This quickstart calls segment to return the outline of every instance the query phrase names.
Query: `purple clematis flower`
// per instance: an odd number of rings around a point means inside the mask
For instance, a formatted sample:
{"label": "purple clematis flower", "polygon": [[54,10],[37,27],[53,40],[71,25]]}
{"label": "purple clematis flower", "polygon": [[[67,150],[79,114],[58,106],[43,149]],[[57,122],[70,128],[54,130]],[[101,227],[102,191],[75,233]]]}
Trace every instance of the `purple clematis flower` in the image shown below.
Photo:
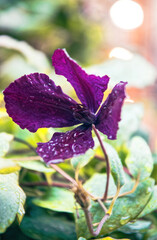
{"label": "purple clematis flower", "polygon": [[49,142],[43,143],[38,143],[37,152],[44,160],[47,164],[61,162],[65,159],[70,158],[76,155],[85,153],[89,148],[93,148],[94,144],[92,137],[92,123],[101,132],[107,135],[109,139],[116,139],[116,136],[120,119],[121,108],[125,97],[125,82],[121,82],[116,85],[108,96],[105,102],[100,106],[103,98],[103,94],[107,87],[109,80],[108,76],[99,77],[94,75],[89,75],[74,61],[69,57],[65,50],[57,49],[52,56],[52,63],[55,69],[56,74],[63,75],[71,84],[75,90],[78,97],[81,102],[81,105],[65,94],[63,92],[60,86],[56,86],[54,82],[45,74],[36,73],[25,75],[11,83],[4,91],[4,97],[8,114],[22,129],[27,128],[29,131],[34,132],[43,127],[52,127],[57,128],[78,125],[74,130],[63,133],[58,132],[54,134]]}

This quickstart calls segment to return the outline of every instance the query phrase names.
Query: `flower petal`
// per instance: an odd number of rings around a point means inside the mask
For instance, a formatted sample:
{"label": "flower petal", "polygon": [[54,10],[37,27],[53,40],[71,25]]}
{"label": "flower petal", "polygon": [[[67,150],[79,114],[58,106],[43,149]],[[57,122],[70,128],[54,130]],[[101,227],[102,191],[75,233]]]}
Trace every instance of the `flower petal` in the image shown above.
{"label": "flower petal", "polygon": [[46,127],[64,127],[71,126],[80,123],[74,119],[72,109],[77,103],[72,99],[63,93],[60,87],[55,85],[53,81],[45,74],[33,73],[35,74],[25,75],[11,83],[8,88],[6,88],[4,92],[6,107],[7,111],[9,115],[22,129],[27,128],[29,131],[34,132],[39,128]]}
{"label": "flower petal", "polygon": [[100,77],[93,75],[89,75],[74,61],[69,57],[66,51],[61,49],[57,49],[54,53],[52,57],[52,63],[55,69],[56,74],[62,75],[67,78],[67,79],[71,84],[74,88],[78,97],[82,103],[86,106],[94,113],[96,112],[102,101],[103,97],[103,93],[107,88],[108,83],[110,78],[106,75],[102,77]]}
{"label": "flower petal", "polygon": [[118,123],[121,119],[120,118],[121,110],[123,102],[126,96],[125,91],[125,85],[128,83],[124,82],[120,82],[114,87],[112,91],[109,95],[106,100],[101,107],[97,115],[97,119],[95,125],[98,130],[107,135],[109,139],[116,139],[116,137],[118,129]]}
{"label": "flower petal", "polygon": [[46,143],[38,143],[37,152],[44,160],[48,164],[52,163],[56,163],[63,162],[64,159],[67,159],[73,157],[73,156],[85,153],[89,148],[93,148],[94,144],[94,142],[92,138],[91,127],[88,127],[84,125],[82,125],[70,131],[68,131],[64,133],[60,133],[60,132],[55,133],[50,141]]}

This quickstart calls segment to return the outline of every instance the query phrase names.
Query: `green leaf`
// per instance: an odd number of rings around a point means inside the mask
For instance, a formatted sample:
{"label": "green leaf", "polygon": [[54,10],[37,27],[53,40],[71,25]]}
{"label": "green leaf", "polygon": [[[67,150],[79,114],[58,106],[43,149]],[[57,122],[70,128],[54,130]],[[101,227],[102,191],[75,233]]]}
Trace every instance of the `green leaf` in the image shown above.
{"label": "green leaf", "polygon": [[130,153],[126,159],[126,164],[129,170],[134,177],[135,178],[137,178],[138,174],[140,174],[140,180],[142,180],[150,176],[153,168],[153,161],[150,149],[148,145],[143,138],[139,137],[135,137],[130,141],[129,146]]}
{"label": "green leaf", "polygon": [[47,166],[46,165],[44,162],[37,160],[33,160],[35,161],[19,161],[17,162],[20,166],[25,168],[28,169],[40,172],[49,173],[53,173],[56,171],[52,168]]}
{"label": "green leaf", "polygon": [[[102,229],[99,235],[104,235],[109,233],[115,230],[133,220],[137,218],[148,202],[151,196],[151,191],[153,191],[154,180],[148,177],[145,181],[140,182],[135,192],[126,196],[118,198],[115,203],[111,217],[104,224]],[[99,196],[104,192],[105,186],[102,181],[103,176],[105,179],[105,174],[96,174],[96,178],[94,175],[85,185],[86,189],[90,189],[90,192],[95,193]],[[91,237],[91,235],[88,230],[85,219],[82,209],[79,210],[80,217],[78,220],[76,216],[76,229],[78,229],[78,236],[86,237],[87,239]],[[97,223],[101,220],[104,215],[104,213],[98,203],[92,202],[92,206],[90,210],[91,214],[93,218],[93,223]],[[120,193],[129,192],[133,187],[135,182],[131,181],[126,183],[122,188]],[[109,187],[109,196],[114,196],[116,191],[115,186],[113,181],[111,181]],[[109,204],[105,204],[108,209]],[[96,186],[94,185],[96,180]]]}
{"label": "green leaf", "polygon": [[104,141],[104,145],[110,162],[111,169],[111,173],[114,179],[116,185],[120,184],[120,186],[123,186],[125,183],[125,177],[122,164],[120,159],[115,149],[109,144],[105,142]]}
{"label": "green leaf", "polygon": [[81,168],[88,164],[93,157],[94,157],[95,153],[92,149],[89,149],[85,154],[78,156],[72,158],[71,161],[72,166],[76,169],[77,168]]}
{"label": "green leaf", "polygon": [[13,139],[13,135],[5,133],[0,133],[0,157],[2,157],[7,153],[9,149],[10,143]]}
{"label": "green leaf", "polygon": [[124,82],[127,81],[129,85],[134,87],[141,88],[152,85],[155,81],[156,80],[157,72],[153,65],[146,60],[145,58],[138,54],[132,54],[132,56],[128,61],[116,58],[113,58],[100,64],[92,66],[93,67],[88,68],[88,72],[94,74],[101,76],[104,76],[105,74],[109,75],[112,80],[109,84],[113,86],[112,87],[119,82],[119,79]]}
{"label": "green leaf", "polygon": [[20,170],[20,168],[14,161],[7,159],[0,158],[0,174],[10,174],[8,173],[16,172]]}
{"label": "green leaf", "polygon": [[121,122],[120,120],[118,134],[116,142],[118,143],[121,142],[127,141],[133,133],[139,129],[142,117],[143,117],[144,111],[142,104],[125,104],[122,109]]}
{"label": "green leaf", "polygon": [[4,175],[6,174],[1,175],[0,173],[0,233],[1,233],[5,232],[6,228],[11,225],[17,214],[20,222],[24,213],[24,210],[23,205],[25,201],[25,195],[23,191],[18,185],[18,174],[16,173],[13,173]]}
{"label": "green leaf", "polygon": [[149,221],[141,220],[137,220],[137,221],[132,223],[128,223],[120,228],[118,230],[122,232],[127,234],[136,233],[141,233],[139,232],[143,233],[146,232],[151,225],[151,222]]}
{"label": "green leaf", "polygon": [[157,185],[155,185],[153,190],[152,195],[148,203],[144,209],[139,216],[140,218],[156,210],[157,210]]}
{"label": "green leaf", "polygon": [[55,187],[49,187],[45,195],[40,198],[35,198],[32,202],[38,206],[52,210],[62,212],[66,212],[73,213],[74,211],[74,200],[73,193],[67,190]]}
{"label": "green leaf", "polygon": [[[106,184],[106,174],[102,174],[96,173],[87,181],[86,181],[84,185],[83,185],[86,190],[96,197],[102,197],[104,193]],[[109,192],[112,197],[114,195],[116,191],[116,187],[113,179],[111,175],[110,179],[109,188]]]}
{"label": "green leaf", "polygon": [[55,212],[34,206],[32,207],[29,206],[29,208],[27,212],[27,215],[25,215],[22,222],[20,226],[22,232],[32,239],[41,240],[70,240],[75,240],[77,239],[75,231],[75,226],[73,222],[68,219],[68,214],[66,215],[60,214],[56,214]]}

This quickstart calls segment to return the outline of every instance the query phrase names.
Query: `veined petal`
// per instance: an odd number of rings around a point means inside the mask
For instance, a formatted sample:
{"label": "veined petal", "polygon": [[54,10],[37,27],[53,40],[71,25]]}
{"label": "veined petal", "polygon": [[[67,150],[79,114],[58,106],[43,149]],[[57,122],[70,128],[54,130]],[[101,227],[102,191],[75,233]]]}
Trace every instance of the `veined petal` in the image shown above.
{"label": "veined petal", "polygon": [[97,119],[95,125],[97,129],[103,133],[108,136],[109,139],[116,139],[116,137],[118,129],[118,123],[121,119],[120,117],[122,105],[124,100],[126,96],[125,91],[125,85],[128,83],[124,82],[120,82],[114,87],[112,91],[109,95],[106,100],[101,107],[97,115]]}
{"label": "veined petal", "polygon": [[6,108],[9,115],[22,129],[27,128],[29,131],[34,132],[39,128],[46,127],[63,127],[72,126],[79,123],[74,118],[72,109],[77,103],[72,99],[62,92],[61,88],[55,85],[53,81],[45,74],[33,73],[35,74],[25,75],[11,83],[8,88],[5,89],[4,94],[4,99],[6,104]]}
{"label": "veined petal", "polygon": [[83,104],[89,108],[93,113],[95,113],[99,107],[101,103],[103,98],[103,94],[107,87],[109,81],[109,77],[106,75],[102,77],[100,77],[93,75],[89,75],[73,60],[69,57],[66,51],[61,49],[57,49],[54,53],[52,57],[52,63],[55,69],[56,74],[62,75],[67,78],[67,79],[71,84],[74,88],[78,97],[82,103]]}
{"label": "veined petal", "polygon": [[52,163],[56,163],[63,162],[64,159],[67,159],[77,155],[85,153],[89,148],[93,148],[94,144],[94,142],[92,138],[91,127],[92,126],[88,127],[84,125],[82,125],[70,131],[68,131],[64,133],[60,133],[60,132],[55,133],[50,141],[46,143],[38,143],[37,152],[44,160],[48,164]]}

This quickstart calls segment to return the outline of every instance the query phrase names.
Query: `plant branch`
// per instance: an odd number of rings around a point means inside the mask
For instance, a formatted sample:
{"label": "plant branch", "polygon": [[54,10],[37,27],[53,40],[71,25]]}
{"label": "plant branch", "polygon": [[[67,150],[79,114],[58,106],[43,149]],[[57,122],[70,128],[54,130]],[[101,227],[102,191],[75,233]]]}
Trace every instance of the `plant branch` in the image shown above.
{"label": "plant branch", "polygon": [[73,184],[73,185],[78,186],[77,182],[69,175],[58,166],[54,164],[50,164],[50,166],[63,176],[65,178]]}
{"label": "plant branch", "polygon": [[58,182],[53,182],[51,185],[46,182],[22,182],[24,183],[20,183],[22,184],[20,185],[33,187],[36,186],[51,186],[63,188],[71,188],[72,186],[72,185],[64,183]]}
{"label": "plant branch", "polygon": [[102,199],[104,201],[108,200],[107,199],[108,191],[109,187],[110,171],[111,171],[110,169],[110,165],[107,153],[104,146],[100,136],[99,133],[95,127],[95,125],[92,125],[92,127],[97,137],[99,142],[105,158],[104,160],[106,161],[106,167],[107,179],[105,191],[104,195]]}
{"label": "plant branch", "polygon": [[85,209],[82,210],[84,211],[87,223],[90,233],[95,237],[98,235],[99,235],[100,232],[102,228],[104,223],[107,221],[110,216],[109,214],[105,214],[105,215],[99,223],[97,229],[94,231],[93,227],[91,214],[89,210],[89,208]]}

